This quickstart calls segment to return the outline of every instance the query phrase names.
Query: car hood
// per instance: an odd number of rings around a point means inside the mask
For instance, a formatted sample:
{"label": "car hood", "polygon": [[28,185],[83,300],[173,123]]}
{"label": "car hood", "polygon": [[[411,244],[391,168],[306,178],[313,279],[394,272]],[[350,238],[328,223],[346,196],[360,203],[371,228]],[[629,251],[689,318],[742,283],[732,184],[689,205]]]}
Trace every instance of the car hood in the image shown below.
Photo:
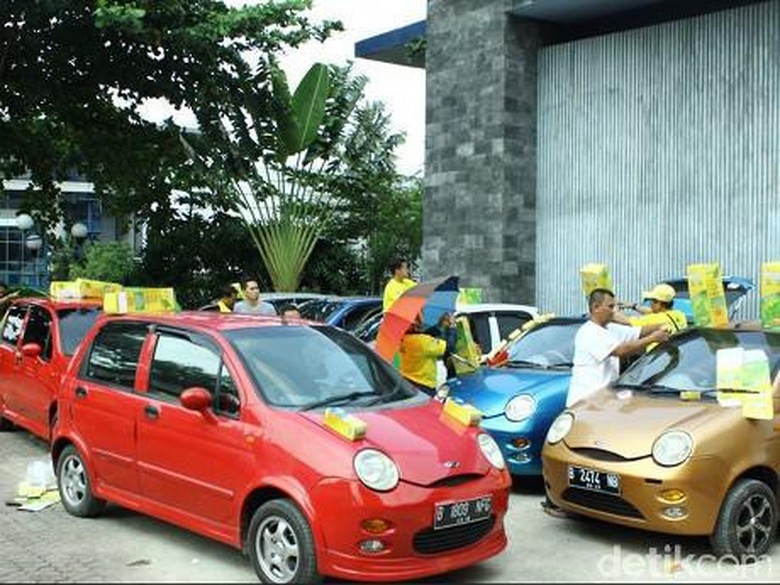
{"label": "car hood", "polygon": [[650,456],[654,442],[665,430],[676,429],[692,432],[724,409],[714,401],[682,401],[675,397],[650,396],[626,391],[616,392],[606,388],[579,403],[569,410],[574,414],[575,422],[564,440],[568,447],[574,449],[599,449],[617,454],[627,459],[634,459]]}
{"label": "car hood", "polygon": [[530,394],[538,399],[547,392],[566,392],[571,375],[570,370],[540,370],[503,367],[499,368],[481,367],[477,372],[449,380],[450,395],[479,409],[486,418],[503,414],[507,400],[521,393]]}
{"label": "car hood", "polygon": [[426,486],[450,477],[472,474],[483,475],[490,471],[491,466],[478,447],[476,436],[480,431],[478,427],[468,427],[454,420],[444,413],[440,402],[432,400],[424,405],[371,411],[357,411],[349,413],[367,423],[367,430],[364,439],[352,442],[342,438],[325,426],[323,412],[308,412],[300,414],[318,425],[335,440],[347,442],[356,452],[364,448],[375,448],[387,454],[397,463],[402,481]]}

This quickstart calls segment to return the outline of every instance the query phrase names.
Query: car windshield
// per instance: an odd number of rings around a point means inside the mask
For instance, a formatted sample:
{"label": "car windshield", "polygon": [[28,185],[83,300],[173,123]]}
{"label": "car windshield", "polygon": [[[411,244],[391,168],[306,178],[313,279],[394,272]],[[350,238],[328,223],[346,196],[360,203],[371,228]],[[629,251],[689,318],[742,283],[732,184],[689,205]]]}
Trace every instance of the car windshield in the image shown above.
{"label": "car windshield", "polygon": [[86,308],[86,306],[81,308],[61,309],[57,311],[60,331],[60,339],[62,351],[65,355],[73,355],[77,347],[95,321],[101,310],[95,307]]}
{"label": "car windshield", "polygon": [[[770,374],[773,380],[780,365],[780,332],[697,328],[680,333],[642,356],[627,369],[612,386],[616,389],[634,388],[652,393],[678,393],[684,391],[714,392],[717,387],[717,359],[718,351],[731,348],[742,348],[746,350],[762,350],[769,360]],[[732,388],[736,391],[745,390],[741,388]]]}
{"label": "car windshield", "polygon": [[509,365],[548,367],[572,367],[575,335],[583,322],[578,320],[572,322],[550,323],[541,323],[511,344],[508,349]]}
{"label": "car windshield", "polygon": [[239,329],[225,334],[254,378],[255,385],[266,402],[279,407],[310,409],[327,406],[362,407],[393,403],[415,397],[423,401],[426,397],[403,379],[397,371],[350,334],[333,327],[288,326]]}
{"label": "car windshield", "polygon": [[300,308],[302,318],[309,320],[323,322],[344,304],[344,301],[331,299],[317,299],[305,303]]}

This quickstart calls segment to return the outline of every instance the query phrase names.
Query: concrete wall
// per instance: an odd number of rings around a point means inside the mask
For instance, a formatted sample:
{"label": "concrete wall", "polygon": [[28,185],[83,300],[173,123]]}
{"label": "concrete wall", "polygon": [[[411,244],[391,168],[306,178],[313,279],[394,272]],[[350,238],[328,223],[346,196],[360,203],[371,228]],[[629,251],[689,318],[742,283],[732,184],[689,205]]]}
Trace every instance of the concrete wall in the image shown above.
{"label": "concrete wall", "polygon": [[[579,286],[578,267],[588,262],[604,262],[611,268],[619,297],[635,299],[659,278],[684,274],[687,263],[720,262],[725,272],[758,279],[761,261],[780,260],[780,27],[780,2],[773,1],[675,22],[547,47],[539,53],[539,130],[536,271],[536,301],[542,308],[560,313],[582,312],[585,308]],[[747,304],[745,316],[757,316],[757,291]],[[523,243],[518,244],[519,255],[527,253]],[[518,187],[518,201],[528,200]],[[518,128],[521,142],[527,134]]]}
{"label": "concrete wall", "polygon": [[536,149],[537,49],[541,33],[535,25],[517,22],[507,14],[513,0],[428,0],[427,61],[426,162],[422,277],[429,278],[449,274],[460,275],[463,286],[482,287],[486,301],[532,303],[535,289],[536,211]]}

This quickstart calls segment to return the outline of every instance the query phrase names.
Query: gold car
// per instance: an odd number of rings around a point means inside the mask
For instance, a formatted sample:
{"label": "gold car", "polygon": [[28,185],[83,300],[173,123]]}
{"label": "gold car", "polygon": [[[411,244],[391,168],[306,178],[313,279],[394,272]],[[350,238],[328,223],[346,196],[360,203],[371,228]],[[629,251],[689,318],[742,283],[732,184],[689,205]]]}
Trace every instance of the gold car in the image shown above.
{"label": "gold car", "polygon": [[[614,384],[571,406],[552,423],[543,450],[543,474],[548,497],[564,510],[618,524],[665,533],[685,535],[708,535],[716,555],[732,555],[743,562],[765,553],[774,541],[778,519],[778,474],[780,470],[780,331],[733,327],[724,329],[694,328],[677,335],[640,358],[626,370]],[[728,399],[716,391],[716,378],[723,382],[725,355],[735,356],[730,347],[764,351],[744,353],[763,367],[774,382],[774,404],[765,403],[768,417],[760,420],[744,417],[740,398],[747,398],[746,387],[733,387]]]}

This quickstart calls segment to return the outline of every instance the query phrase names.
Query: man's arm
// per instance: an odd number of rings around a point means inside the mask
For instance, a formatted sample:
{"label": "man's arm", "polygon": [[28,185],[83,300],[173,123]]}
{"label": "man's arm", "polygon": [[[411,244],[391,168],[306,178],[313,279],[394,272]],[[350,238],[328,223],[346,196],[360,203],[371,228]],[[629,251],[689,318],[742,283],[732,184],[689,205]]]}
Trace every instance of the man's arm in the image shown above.
{"label": "man's arm", "polygon": [[[652,343],[665,341],[669,338],[669,334],[663,329],[655,325],[652,326],[645,326],[654,328],[652,332],[646,335],[640,334],[639,338],[634,340],[626,341],[620,343],[612,350],[611,355],[617,357],[622,357],[641,352],[643,350]],[[645,327],[641,328],[644,333]]]}

